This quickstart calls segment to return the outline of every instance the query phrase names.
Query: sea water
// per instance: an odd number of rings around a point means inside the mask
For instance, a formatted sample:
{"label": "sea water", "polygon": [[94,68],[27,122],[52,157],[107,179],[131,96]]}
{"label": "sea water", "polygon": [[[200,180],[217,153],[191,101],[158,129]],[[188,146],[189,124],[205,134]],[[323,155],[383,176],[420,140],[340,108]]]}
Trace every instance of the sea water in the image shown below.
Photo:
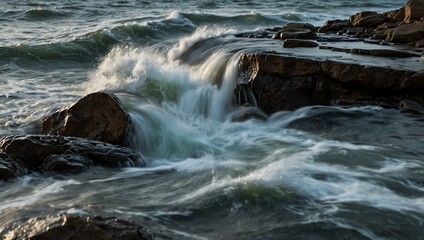
{"label": "sea water", "polygon": [[63,213],[114,216],[132,220],[165,237],[176,239],[424,239],[424,120],[422,116],[374,106],[314,106],[274,114],[266,120],[252,119],[236,123],[231,118],[241,110],[234,104],[233,92],[238,76],[238,60],[241,53],[265,48],[259,39],[236,39],[233,34],[283,25],[290,22],[308,22],[321,26],[327,19],[346,18],[361,10],[385,11],[400,8],[405,1],[332,1],[170,1],[29,1],[5,0],[0,2],[0,135],[39,133],[39,119],[91,92],[104,90],[116,93],[129,111],[134,123],[129,136],[130,147],[146,156],[147,164],[144,168],[109,169],[97,167],[76,175],[48,174],[33,174],[0,184],[0,232],[29,218]]}

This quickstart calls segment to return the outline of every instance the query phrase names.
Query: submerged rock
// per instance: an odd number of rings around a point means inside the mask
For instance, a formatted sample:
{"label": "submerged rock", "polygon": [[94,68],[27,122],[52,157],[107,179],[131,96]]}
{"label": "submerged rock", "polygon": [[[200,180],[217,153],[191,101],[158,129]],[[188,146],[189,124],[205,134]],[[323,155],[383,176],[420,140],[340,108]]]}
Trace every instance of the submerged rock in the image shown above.
{"label": "submerged rock", "polygon": [[42,134],[69,136],[78,137],[120,145],[125,145],[125,140],[131,124],[131,119],[120,100],[113,93],[97,92],[85,96],[75,103],[60,110],[45,119],[42,125]]}
{"label": "submerged rock", "polygon": [[3,153],[0,157],[0,179],[4,179],[16,177],[33,171],[46,172],[50,171],[59,172],[78,172],[96,165],[107,167],[139,167],[144,166],[144,160],[140,154],[128,148],[101,142],[71,137],[36,135],[29,135],[25,136],[9,136],[0,138],[0,149]]}
{"label": "submerged rock", "polygon": [[21,224],[5,232],[2,239],[7,240],[12,240],[29,239],[36,240],[40,239],[47,240],[71,240],[75,239],[82,240],[90,240],[94,239],[99,240],[142,240],[153,239],[153,236],[143,227],[135,223],[126,220],[118,219],[113,217],[87,216],[80,216],[60,215],[58,216],[49,216],[42,218],[32,218]]}

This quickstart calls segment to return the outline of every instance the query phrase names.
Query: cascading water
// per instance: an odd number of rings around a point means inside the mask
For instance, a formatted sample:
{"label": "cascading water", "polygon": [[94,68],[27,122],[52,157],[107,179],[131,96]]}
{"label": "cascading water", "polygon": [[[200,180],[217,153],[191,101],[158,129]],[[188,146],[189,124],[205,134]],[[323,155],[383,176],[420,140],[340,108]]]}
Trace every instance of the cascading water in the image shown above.
{"label": "cascading water", "polygon": [[[95,167],[78,174],[63,175],[46,173],[28,175],[9,182],[0,182],[0,234],[9,226],[29,218],[66,213],[70,214],[112,216],[132,220],[157,233],[173,239],[420,239],[423,235],[424,177],[423,150],[424,123],[422,116],[374,106],[313,106],[266,116],[256,109],[254,98],[244,85],[251,76],[238,76],[238,64],[240,53],[283,49],[278,41],[268,45],[264,39],[238,39],[233,34],[257,28],[280,26],[290,21],[302,21],[322,24],[329,16],[322,13],[338,8],[343,19],[356,10],[376,8],[381,12],[393,9],[384,1],[329,1],[328,5],[318,1],[226,1],[222,2],[198,1],[179,2],[184,10],[170,10],[174,5],[168,2],[114,1],[109,4],[88,0],[83,3],[56,1],[51,11],[31,12],[36,8],[49,8],[48,0],[34,7],[21,1],[6,10],[0,7],[0,20],[5,26],[5,35],[0,37],[7,44],[0,47],[0,84],[4,92],[0,93],[0,130],[1,134],[30,133],[37,130],[32,122],[88,93],[101,90],[114,92],[121,99],[133,120],[129,142],[131,147],[146,156],[147,164],[144,168],[111,169]],[[233,93],[238,80],[242,89]],[[244,118],[245,114],[256,114],[257,118]],[[33,35],[27,38],[25,33],[33,31]],[[400,7],[405,1],[396,0]]]}

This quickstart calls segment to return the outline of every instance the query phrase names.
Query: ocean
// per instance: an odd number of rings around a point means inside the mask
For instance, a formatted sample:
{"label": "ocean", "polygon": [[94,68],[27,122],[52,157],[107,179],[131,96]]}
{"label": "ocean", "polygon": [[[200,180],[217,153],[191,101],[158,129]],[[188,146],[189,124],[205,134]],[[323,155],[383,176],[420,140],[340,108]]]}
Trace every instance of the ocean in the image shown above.
{"label": "ocean", "polygon": [[241,53],[264,49],[260,39],[235,39],[234,34],[282,25],[292,22],[308,22],[318,26],[331,19],[346,18],[357,12],[366,10],[382,12],[400,8],[406,2],[397,0],[259,1],[240,0],[236,1],[112,1],[76,0],[44,1],[1,0],[0,5],[0,135],[23,134],[37,134],[43,117],[89,93],[102,90],[113,92],[122,100],[133,120],[133,127],[129,136],[130,147],[144,155],[148,165],[143,168],[112,169],[96,167],[79,174],[32,174],[7,182],[0,182],[0,232],[12,224],[30,218],[63,213],[111,216],[132,220],[171,239],[424,239],[424,118],[420,115],[374,106],[313,106],[275,113],[266,121],[255,119],[239,122],[230,121],[239,110],[233,101],[233,89],[237,81],[238,59]]}

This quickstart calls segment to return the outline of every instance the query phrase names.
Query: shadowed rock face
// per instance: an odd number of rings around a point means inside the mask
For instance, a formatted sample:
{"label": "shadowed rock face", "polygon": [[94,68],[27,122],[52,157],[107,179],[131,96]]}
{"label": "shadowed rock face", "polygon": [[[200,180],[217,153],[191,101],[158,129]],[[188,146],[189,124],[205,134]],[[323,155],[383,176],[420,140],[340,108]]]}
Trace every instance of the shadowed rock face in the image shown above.
{"label": "shadowed rock face", "polygon": [[84,97],[72,105],[66,107],[53,114],[45,119],[42,125],[42,134],[69,136],[79,137],[94,140],[120,145],[125,145],[125,141],[131,122],[130,116],[125,110],[119,99],[114,94],[103,92],[95,92]]}
{"label": "shadowed rock face", "polygon": [[12,228],[4,234],[2,239],[7,240],[19,240],[23,239],[32,240],[72,240],[76,239],[81,240],[140,240],[154,239],[143,227],[132,222],[111,217],[105,218],[98,216],[91,217],[85,216],[76,216],[60,215],[58,216],[48,216],[44,218],[32,218],[18,226]]}
{"label": "shadowed rock face", "polygon": [[413,99],[422,104],[424,100],[424,96],[421,94],[424,90],[423,72],[418,72],[394,69],[389,67],[374,66],[316,58],[303,58],[281,54],[258,53],[256,54],[246,54],[241,57],[240,66],[240,76],[248,76],[249,79],[243,79],[239,81],[248,86],[255,96],[259,107],[269,114],[283,110],[291,110],[310,105],[349,104],[370,104],[385,105],[398,108],[401,101],[407,99]]}
{"label": "shadowed rock face", "polygon": [[9,136],[0,138],[0,179],[4,180],[16,177],[28,173],[36,171],[41,172],[47,172],[51,171],[58,172],[79,172],[92,166],[97,165],[107,167],[140,167],[145,165],[141,155],[131,149],[101,142],[71,137],[35,135],[28,135],[26,136]]}

